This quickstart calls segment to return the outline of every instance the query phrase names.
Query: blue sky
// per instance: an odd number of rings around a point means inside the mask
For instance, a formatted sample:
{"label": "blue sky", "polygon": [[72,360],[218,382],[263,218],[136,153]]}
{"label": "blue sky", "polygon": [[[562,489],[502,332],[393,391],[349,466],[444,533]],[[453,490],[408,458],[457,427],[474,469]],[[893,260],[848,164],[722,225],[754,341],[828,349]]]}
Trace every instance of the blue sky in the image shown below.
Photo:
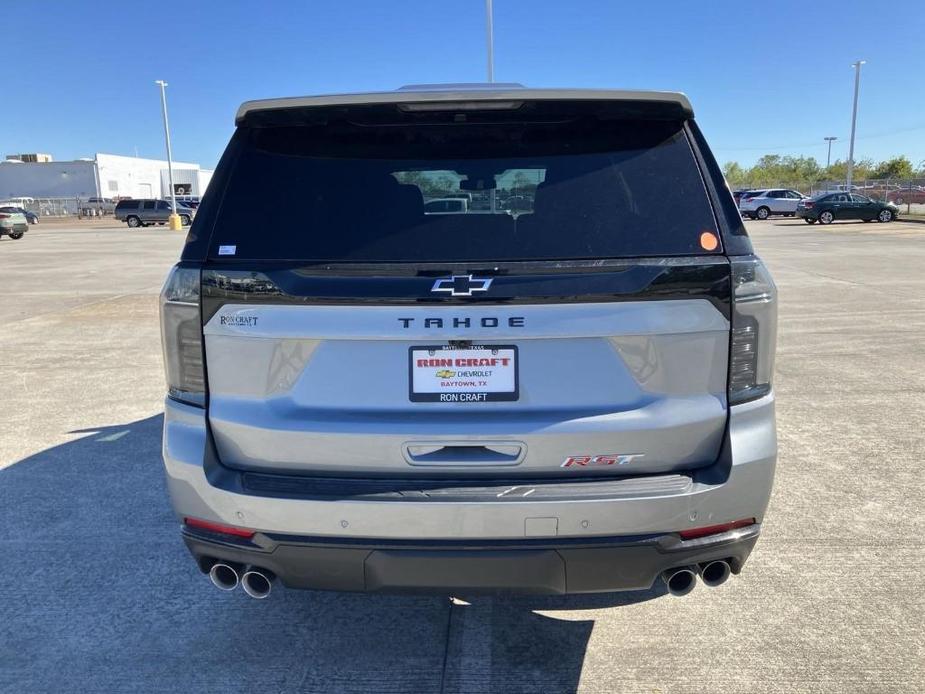
{"label": "blue sky", "polygon": [[[43,151],[65,160],[99,152],[164,157],[157,79],[167,80],[175,158],[214,166],[232,132],[234,110],[243,100],[266,97],[388,89],[407,83],[483,81],[485,74],[484,0],[433,1],[249,2],[195,0],[173,15],[167,3],[4,1],[4,108],[0,110],[0,153]],[[925,2],[919,0],[870,1],[678,2],[495,0],[495,79],[532,85],[668,89],[686,91],[718,159],[750,164],[764,153],[813,155],[825,163],[824,135],[838,136],[832,158],[846,158],[855,58],[868,60],[863,68],[856,157],[878,159],[906,153],[916,164],[925,159]]]}

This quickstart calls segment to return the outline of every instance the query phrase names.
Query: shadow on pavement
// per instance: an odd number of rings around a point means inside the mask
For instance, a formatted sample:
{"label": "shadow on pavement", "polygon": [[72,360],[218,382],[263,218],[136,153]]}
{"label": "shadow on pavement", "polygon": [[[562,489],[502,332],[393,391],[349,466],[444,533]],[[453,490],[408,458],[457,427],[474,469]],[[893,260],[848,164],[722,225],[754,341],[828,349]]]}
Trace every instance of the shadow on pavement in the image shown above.
{"label": "shadow on pavement", "polygon": [[167,498],[160,457],[161,415],[123,425],[78,432],[87,436],[42,452],[0,471],[0,517],[3,578],[0,599],[0,691],[253,691],[360,692],[515,691],[574,692],[577,688],[594,620],[557,619],[534,611],[591,610],[627,605],[663,595],[660,587],[647,592],[573,597],[475,597],[469,605],[452,605],[446,597],[343,594],[276,590],[268,601],[254,601],[239,591],[229,594],[214,589],[186,552]]}

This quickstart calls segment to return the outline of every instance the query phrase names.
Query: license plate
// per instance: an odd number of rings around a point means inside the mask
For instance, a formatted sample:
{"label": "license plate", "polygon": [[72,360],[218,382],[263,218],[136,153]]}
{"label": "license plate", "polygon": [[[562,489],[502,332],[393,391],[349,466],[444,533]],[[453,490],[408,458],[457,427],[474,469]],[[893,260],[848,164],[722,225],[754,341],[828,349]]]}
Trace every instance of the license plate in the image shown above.
{"label": "license plate", "polygon": [[512,345],[475,345],[466,347],[434,346],[411,347],[409,351],[409,398],[415,402],[481,402],[516,401],[519,396],[517,347]]}

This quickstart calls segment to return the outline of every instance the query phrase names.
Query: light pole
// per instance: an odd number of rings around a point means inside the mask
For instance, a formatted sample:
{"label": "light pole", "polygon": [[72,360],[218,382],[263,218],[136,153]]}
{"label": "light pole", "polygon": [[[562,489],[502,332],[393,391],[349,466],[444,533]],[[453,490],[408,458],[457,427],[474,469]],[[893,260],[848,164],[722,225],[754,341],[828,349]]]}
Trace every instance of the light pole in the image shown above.
{"label": "light pole", "polygon": [[[493,83],[494,79],[493,60],[493,5],[492,0],[486,0],[486,19],[487,41],[487,78],[489,83]],[[492,187],[489,191],[489,201],[490,211],[492,214],[496,213],[497,207],[497,195],[496,188]]]}
{"label": "light pole", "polygon": [[491,83],[494,81],[493,74],[493,11],[492,0],[486,0],[487,30],[487,74],[488,82]]}
{"label": "light pole", "polygon": [[854,147],[856,126],[861,66],[867,61],[859,60],[851,65],[856,69],[853,106],[851,132],[849,146],[849,153],[847,169],[847,190],[850,191],[852,182],[854,162]]}
{"label": "light pole", "polygon": [[101,192],[98,157],[94,156],[93,166],[94,182],[96,193],[96,216],[102,216],[101,199]]}
{"label": "light pole", "polygon": [[832,142],[838,139],[837,137],[833,136],[828,136],[823,139],[827,141],[828,145],[827,164],[826,168],[828,169],[830,167]]}
{"label": "light pole", "polygon": [[169,218],[169,228],[173,230],[180,230],[182,227],[177,211],[172,166],[172,155],[169,128],[167,110],[165,89],[168,85],[164,80],[156,80],[154,83],[160,86],[162,109],[165,135],[168,165],[169,188],[171,204],[171,214]]}

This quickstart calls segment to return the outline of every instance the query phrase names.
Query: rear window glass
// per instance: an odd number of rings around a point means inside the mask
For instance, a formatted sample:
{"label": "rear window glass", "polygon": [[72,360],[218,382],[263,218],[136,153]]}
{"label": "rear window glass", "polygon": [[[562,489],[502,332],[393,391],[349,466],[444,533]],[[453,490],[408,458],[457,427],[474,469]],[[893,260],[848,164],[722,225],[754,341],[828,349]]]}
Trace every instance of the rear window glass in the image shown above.
{"label": "rear window glass", "polygon": [[600,120],[584,117],[572,121],[372,125],[351,123],[243,128],[238,133],[242,148],[234,163],[212,235],[210,256],[217,258],[219,246],[234,246],[236,259],[293,260],[316,262],[433,262],[563,260],[705,254],[699,243],[703,231],[717,231],[712,209],[681,122],[673,121]]}

